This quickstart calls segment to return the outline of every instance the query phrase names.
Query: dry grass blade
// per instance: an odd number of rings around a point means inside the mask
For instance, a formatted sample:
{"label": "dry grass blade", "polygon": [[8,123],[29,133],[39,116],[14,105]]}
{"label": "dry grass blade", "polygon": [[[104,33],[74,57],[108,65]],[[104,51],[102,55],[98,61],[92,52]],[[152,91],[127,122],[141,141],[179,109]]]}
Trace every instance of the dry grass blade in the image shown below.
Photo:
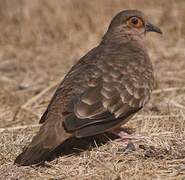
{"label": "dry grass blade", "polygon": [[[43,96],[47,93],[52,89],[54,88],[63,80],[64,76],[63,75],[61,79],[54,82],[49,86],[43,90],[38,94],[30,99],[20,107],[17,111],[14,116],[13,121],[15,121],[19,113],[24,110],[27,111],[28,111],[33,114],[34,114],[34,112],[28,108],[30,106],[36,102]],[[35,115],[37,116],[36,113]]]}
{"label": "dry grass blade", "polygon": [[153,94],[158,94],[168,92],[177,91],[181,91],[185,90],[185,89],[184,85],[183,87],[173,87],[169,88],[159,89],[153,91]]}
{"label": "dry grass blade", "polygon": [[40,127],[40,124],[34,124],[36,125],[31,125],[17,126],[5,128],[0,128],[0,133],[5,132],[6,130],[6,132],[10,131],[10,132],[23,129],[31,128]]}
{"label": "dry grass blade", "polygon": [[173,100],[168,101],[173,105],[178,108],[185,109],[185,106],[182,105]]}

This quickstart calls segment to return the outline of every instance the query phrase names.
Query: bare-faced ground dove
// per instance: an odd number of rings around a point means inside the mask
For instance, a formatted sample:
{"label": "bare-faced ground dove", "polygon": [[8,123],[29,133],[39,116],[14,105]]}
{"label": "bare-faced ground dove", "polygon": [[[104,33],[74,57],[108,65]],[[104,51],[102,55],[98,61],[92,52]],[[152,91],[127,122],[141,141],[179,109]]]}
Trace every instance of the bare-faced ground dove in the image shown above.
{"label": "bare-faced ground dove", "polygon": [[143,13],[137,10],[126,10],[117,14],[112,20],[108,29],[99,45],[90,51],[84,56],[72,67],[59,86],[54,95],[46,111],[43,115],[40,121],[42,125],[39,131],[32,141],[16,159],[15,162],[20,165],[29,165],[39,163],[43,161],[48,157],[50,153],[67,139],[72,136],[79,138],[91,136],[114,130],[124,124],[149,101],[154,82],[152,65],[145,46],[145,37],[146,33],[151,31],[159,33],[162,33],[160,29],[149,22],[146,18]]}

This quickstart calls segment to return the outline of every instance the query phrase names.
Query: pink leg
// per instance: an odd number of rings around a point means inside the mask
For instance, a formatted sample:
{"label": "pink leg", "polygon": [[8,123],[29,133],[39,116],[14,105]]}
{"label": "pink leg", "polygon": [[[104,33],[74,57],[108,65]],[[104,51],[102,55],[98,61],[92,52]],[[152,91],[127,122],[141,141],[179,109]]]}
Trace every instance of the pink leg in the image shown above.
{"label": "pink leg", "polygon": [[137,140],[135,141],[143,139],[144,137],[140,135],[133,135],[129,134],[126,132],[125,132],[123,128],[118,128],[110,132],[114,133],[113,134],[118,136],[120,138],[116,140],[118,141],[122,141],[127,142],[131,140]]}

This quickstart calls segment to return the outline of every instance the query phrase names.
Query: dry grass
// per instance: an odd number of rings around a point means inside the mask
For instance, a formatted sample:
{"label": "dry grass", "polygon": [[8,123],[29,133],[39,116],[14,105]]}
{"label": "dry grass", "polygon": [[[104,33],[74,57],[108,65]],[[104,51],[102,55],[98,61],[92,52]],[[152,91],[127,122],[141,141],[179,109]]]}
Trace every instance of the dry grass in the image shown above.
{"label": "dry grass", "polygon": [[[0,0],[0,100],[0,173],[1,179],[115,179],[183,179],[185,175],[185,83],[185,23],[184,19],[185,13],[185,0],[157,0],[153,1],[143,0],[95,0],[91,1],[83,0],[65,0],[61,1],[57,0],[31,0]],[[45,167],[16,167],[13,163],[14,159],[21,151],[24,146],[29,143],[32,137],[38,129],[37,125],[38,119],[46,107],[57,85],[61,78],[74,63],[86,52],[97,44],[105,31],[112,16],[119,11],[128,8],[135,8],[143,10],[151,19],[163,29],[164,33],[163,37],[152,35],[148,36],[148,40],[149,51],[153,62],[156,75],[156,89],[150,102],[145,109],[141,112],[126,125],[134,131],[134,134],[139,134],[144,136],[142,140],[138,141],[132,141],[136,148],[131,150],[125,149],[125,144],[114,140],[75,155],[69,155],[61,156],[52,161]]]}

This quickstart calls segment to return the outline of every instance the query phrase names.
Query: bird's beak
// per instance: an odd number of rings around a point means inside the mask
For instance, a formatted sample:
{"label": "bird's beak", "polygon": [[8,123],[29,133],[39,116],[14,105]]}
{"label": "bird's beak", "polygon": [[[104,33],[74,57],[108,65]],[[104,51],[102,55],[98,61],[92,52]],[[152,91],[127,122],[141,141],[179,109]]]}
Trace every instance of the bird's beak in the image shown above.
{"label": "bird's beak", "polygon": [[162,31],[160,30],[161,29],[156,26],[148,22],[147,22],[145,26],[145,32],[154,32],[162,34]]}

